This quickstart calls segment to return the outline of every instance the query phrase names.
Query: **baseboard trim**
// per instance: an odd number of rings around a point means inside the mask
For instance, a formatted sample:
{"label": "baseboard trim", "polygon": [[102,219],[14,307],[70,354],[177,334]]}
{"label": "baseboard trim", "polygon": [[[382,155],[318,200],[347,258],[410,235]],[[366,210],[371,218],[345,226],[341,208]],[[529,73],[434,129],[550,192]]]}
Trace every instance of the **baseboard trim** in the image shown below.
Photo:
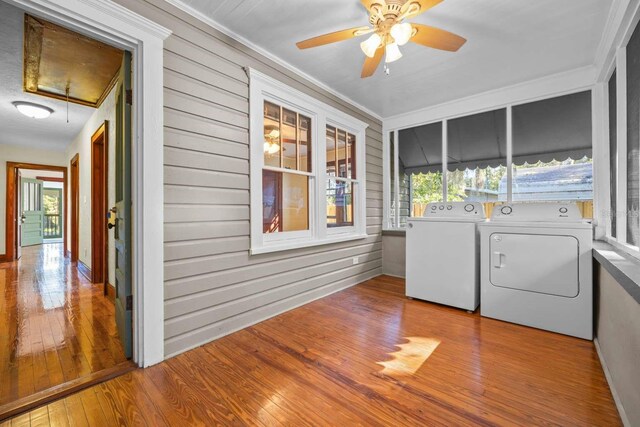
{"label": "baseboard trim", "polygon": [[108,283],[107,283],[106,287],[107,293],[106,295],[108,299],[112,302],[115,302],[115,288],[112,284]]}
{"label": "baseboard trim", "polygon": [[7,262],[7,255],[5,254],[0,254],[0,263]]}
{"label": "baseboard trim", "polygon": [[621,401],[617,392],[614,385],[613,380],[604,358],[597,338],[594,338],[594,344],[604,373],[611,392],[622,422],[625,427],[631,427],[631,423],[629,421]]}
{"label": "baseboard trim", "polygon": [[125,374],[137,369],[136,364],[130,361],[126,361],[109,368],[91,374],[50,388],[10,403],[0,406],[0,422],[20,414],[31,410],[95,385]]}
{"label": "baseboard trim", "polygon": [[77,268],[80,273],[86,278],[90,281],[92,281],[92,274],[91,270],[85,263],[78,259],[77,264]]}

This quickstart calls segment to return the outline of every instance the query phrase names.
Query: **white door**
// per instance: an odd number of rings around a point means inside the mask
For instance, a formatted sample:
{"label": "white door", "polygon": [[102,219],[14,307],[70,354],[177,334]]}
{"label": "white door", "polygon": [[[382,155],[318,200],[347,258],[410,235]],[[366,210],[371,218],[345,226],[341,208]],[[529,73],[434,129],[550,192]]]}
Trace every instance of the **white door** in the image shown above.
{"label": "white door", "polygon": [[540,293],[568,297],[576,297],[579,292],[579,251],[578,240],[572,236],[567,236],[528,234],[493,233],[490,237],[490,283],[495,286]]}

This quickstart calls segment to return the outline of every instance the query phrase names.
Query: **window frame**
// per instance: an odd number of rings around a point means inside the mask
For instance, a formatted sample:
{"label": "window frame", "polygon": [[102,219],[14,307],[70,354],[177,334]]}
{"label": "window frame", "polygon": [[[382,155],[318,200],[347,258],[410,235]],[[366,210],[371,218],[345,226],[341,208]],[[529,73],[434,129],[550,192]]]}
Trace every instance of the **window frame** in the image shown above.
{"label": "window frame", "polygon": [[[249,178],[250,202],[250,254],[256,254],[275,252],[366,238],[366,130],[368,124],[293,88],[254,69],[249,68],[249,142],[250,174]],[[306,172],[265,166],[263,150],[264,101],[273,103],[311,118],[311,172]],[[272,233],[263,233],[262,190],[262,170],[271,170],[283,173],[291,173],[309,176],[309,226],[309,230]],[[345,227],[328,227],[326,221],[326,185],[328,177],[326,170],[326,125],[335,126],[356,136],[355,145],[356,179],[350,179],[354,183],[353,214],[354,225]]]}
{"label": "window frame", "polygon": [[[599,184],[595,179],[597,163],[596,154],[598,143],[598,136],[594,129],[596,118],[594,114],[596,107],[595,99],[597,87],[592,84],[580,85],[569,90],[561,91],[555,91],[539,96],[524,97],[510,102],[492,103],[480,108],[443,115],[435,115],[429,120],[414,120],[401,126],[383,128],[383,231],[404,231],[405,227],[400,226],[399,211],[398,207],[399,193],[398,147],[400,130],[442,122],[442,152],[443,200],[447,200],[447,139],[447,125],[450,120],[506,108],[506,158],[505,162],[507,179],[507,203],[512,202],[513,166],[512,158],[513,146],[513,107],[530,103],[583,92],[590,92],[591,96],[592,122],[592,159],[594,178],[594,209],[596,205],[596,194]],[[393,133],[394,153],[394,168],[395,176],[393,181],[395,185],[394,200],[390,198],[390,188],[391,178],[389,169],[391,132]],[[390,214],[392,203],[396,208],[392,218]],[[594,211],[594,223],[598,224],[599,217],[595,216],[596,212]]]}

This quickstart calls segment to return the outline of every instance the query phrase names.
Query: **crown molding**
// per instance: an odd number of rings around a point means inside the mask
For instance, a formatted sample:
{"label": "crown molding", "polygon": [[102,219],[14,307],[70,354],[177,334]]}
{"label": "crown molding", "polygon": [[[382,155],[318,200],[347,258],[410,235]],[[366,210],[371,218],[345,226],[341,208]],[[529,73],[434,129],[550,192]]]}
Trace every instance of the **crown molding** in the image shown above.
{"label": "crown molding", "polygon": [[165,0],[165,1],[191,16],[208,25],[270,60],[280,65],[343,101],[360,110],[381,122],[384,120],[382,116],[332,88],[326,84],[306,73],[288,62],[258,46],[244,37],[238,34],[206,15],[180,0]]}

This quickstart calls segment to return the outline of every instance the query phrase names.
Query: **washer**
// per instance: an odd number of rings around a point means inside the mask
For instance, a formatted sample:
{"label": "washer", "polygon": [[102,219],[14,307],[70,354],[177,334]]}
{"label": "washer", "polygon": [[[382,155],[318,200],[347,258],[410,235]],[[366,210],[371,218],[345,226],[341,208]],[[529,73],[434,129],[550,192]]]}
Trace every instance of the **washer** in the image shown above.
{"label": "washer", "polygon": [[473,311],[477,308],[479,301],[479,240],[477,224],[486,221],[483,207],[480,203],[453,202],[449,203],[429,203],[422,218],[408,218],[406,237],[406,296],[434,302]]}
{"label": "washer", "polygon": [[495,207],[490,221],[480,226],[481,242],[481,315],[591,340],[593,335],[592,232],[591,223],[583,220],[576,203],[513,203]]}

